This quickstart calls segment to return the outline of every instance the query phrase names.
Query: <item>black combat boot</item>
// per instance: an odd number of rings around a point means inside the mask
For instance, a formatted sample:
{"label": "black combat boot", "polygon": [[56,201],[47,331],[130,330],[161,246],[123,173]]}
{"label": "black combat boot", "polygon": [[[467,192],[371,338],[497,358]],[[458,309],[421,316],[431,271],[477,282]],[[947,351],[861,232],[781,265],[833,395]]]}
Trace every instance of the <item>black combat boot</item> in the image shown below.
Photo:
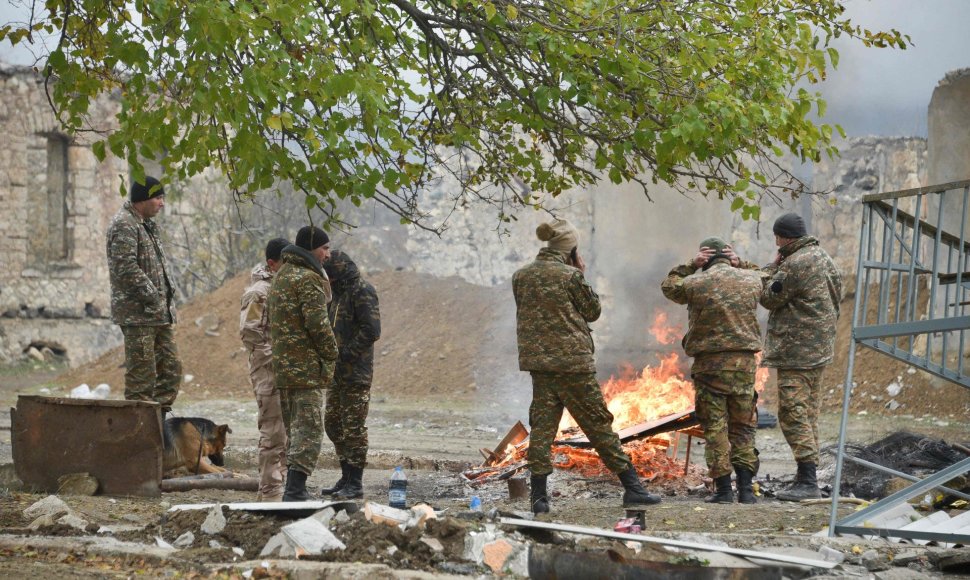
{"label": "black combat boot", "polygon": [[735,497],[731,482],[731,475],[727,474],[714,479],[715,487],[714,494],[705,500],[706,503],[718,503],[729,504],[734,503]]}
{"label": "black combat boot", "polygon": [[346,500],[362,498],[363,494],[362,482],[363,468],[347,463],[346,481],[342,488],[337,492],[333,494],[333,498],[339,500]]}
{"label": "black combat boot", "polygon": [[642,486],[637,473],[634,467],[631,467],[625,471],[617,474],[625,490],[623,497],[623,505],[649,505],[656,504],[661,502],[661,497],[650,493]]}
{"label": "black combat boot", "polygon": [[547,494],[547,475],[531,475],[531,506],[533,513],[537,514],[544,513],[548,513],[550,510]]}
{"label": "black combat boot", "polygon": [[756,504],[757,500],[753,490],[753,478],[754,474],[750,471],[743,468],[735,467],[735,472],[737,476],[737,486],[738,502],[742,504]]}
{"label": "black combat boot", "polygon": [[821,498],[821,494],[817,484],[816,467],[815,463],[798,463],[796,478],[794,484],[788,489],[779,492],[775,495],[779,500],[786,501],[801,501],[807,499],[816,499]]}
{"label": "black combat boot", "polygon": [[341,490],[345,486],[347,479],[347,462],[341,460],[340,463],[342,475],[332,487],[328,488],[322,488],[320,491],[321,496],[325,496],[332,495]]}
{"label": "black combat boot", "polygon": [[286,483],[282,501],[285,502],[298,502],[309,501],[311,498],[307,492],[306,487],[307,474],[306,474],[290,467],[287,473]]}

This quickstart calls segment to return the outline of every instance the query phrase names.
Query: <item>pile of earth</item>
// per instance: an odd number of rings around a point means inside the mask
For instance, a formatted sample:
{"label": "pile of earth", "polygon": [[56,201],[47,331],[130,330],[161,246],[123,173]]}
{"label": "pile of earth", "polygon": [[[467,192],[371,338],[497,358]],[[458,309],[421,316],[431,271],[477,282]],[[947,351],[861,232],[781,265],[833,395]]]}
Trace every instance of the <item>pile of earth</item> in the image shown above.
{"label": "pile of earth", "polygon": [[[375,347],[374,395],[399,401],[446,396],[452,401],[497,400],[526,381],[518,371],[513,310],[509,285],[486,287],[470,284],[456,277],[443,278],[407,271],[385,271],[366,275],[379,293],[382,318],[382,337]],[[193,399],[250,398],[246,354],[238,338],[239,298],[249,281],[248,272],[230,279],[222,287],[185,305],[180,312],[177,339],[187,379],[182,394]],[[858,386],[852,402],[852,411],[893,416],[960,418],[970,413],[970,391],[860,346],[856,355],[854,379]],[[834,361],[823,374],[822,405],[828,412],[841,409],[854,302],[851,297],[842,303]],[[123,349],[117,348],[91,363],[73,370],[52,381],[68,390],[78,385],[108,383],[118,393],[123,382]],[[777,399],[775,385],[771,379],[761,397],[772,410]]]}
{"label": "pile of earth", "polygon": [[[383,335],[375,349],[374,395],[400,399],[439,394],[454,398],[471,398],[480,388],[476,381],[482,368],[517,369],[514,328],[499,328],[494,314],[502,308],[509,309],[509,288],[490,288],[470,284],[458,278],[441,278],[404,271],[386,271],[367,276],[379,293]],[[182,394],[191,398],[206,399],[226,398],[243,399],[251,397],[246,354],[238,336],[239,300],[249,281],[249,273],[232,278],[214,292],[195,299],[180,309],[176,337],[186,379]],[[72,370],[52,381],[58,386],[72,388],[82,383],[92,385],[108,383],[116,393],[124,383],[124,348],[116,348],[89,364]]]}

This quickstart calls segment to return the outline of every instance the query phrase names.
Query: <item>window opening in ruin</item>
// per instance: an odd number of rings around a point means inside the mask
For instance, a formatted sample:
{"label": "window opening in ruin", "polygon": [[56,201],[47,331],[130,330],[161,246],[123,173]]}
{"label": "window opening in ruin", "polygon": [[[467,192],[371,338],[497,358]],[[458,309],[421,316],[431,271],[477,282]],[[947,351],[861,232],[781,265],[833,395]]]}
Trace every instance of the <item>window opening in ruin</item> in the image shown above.
{"label": "window opening in ruin", "polygon": [[38,135],[32,148],[30,163],[35,169],[28,191],[28,227],[27,236],[29,253],[36,266],[70,260],[72,239],[69,234],[68,220],[69,170],[69,138],[60,134]]}

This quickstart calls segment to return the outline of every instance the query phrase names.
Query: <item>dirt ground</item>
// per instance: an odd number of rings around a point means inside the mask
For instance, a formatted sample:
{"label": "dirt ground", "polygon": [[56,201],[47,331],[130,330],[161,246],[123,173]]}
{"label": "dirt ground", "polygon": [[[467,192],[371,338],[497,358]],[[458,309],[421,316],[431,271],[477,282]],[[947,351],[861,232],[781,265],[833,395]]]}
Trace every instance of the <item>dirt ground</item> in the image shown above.
{"label": "dirt ground", "polygon": [[[427,502],[447,518],[467,512],[472,495],[480,497],[484,510],[528,511],[527,500],[510,500],[504,481],[474,488],[462,483],[458,472],[481,463],[480,448],[493,448],[517,419],[527,424],[528,382],[515,368],[514,330],[507,317],[493,315],[508,298],[508,289],[485,289],[454,279],[438,279],[406,272],[382,272],[369,277],[380,292],[384,334],[377,348],[373,401],[368,421],[371,449],[364,481],[366,499],[387,503],[388,478],[394,466],[403,466],[408,474],[408,504]],[[27,564],[33,577],[125,577],[142,572],[151,576],[207,576],[216,572],[214,566],[253,559],[282,521],[232,512],[226,530],[215,538],[197,536],[193,546],[174,557],[141,551],[123,557],[80,548],[67,551],[44,546],[39,536],[98,536],[97,527],[108,525],[142,526],[139,530],[115,533],[115,538],[154,545],[156,535],[169,542],[198,525],[201,513],[168,514],[172,504],[253,501],[255,494],[221,491],[166,493],[160,498],[63,497],[64,501],[96,527],[84,534],[59,526],[24,535],[29,521],[21,512],[43,496],[10,490],[0,481],[0,537],[27,537],[26,545],[0,541],[0,577],[19,577]],[[174,407],[176,415],[205,417],[232,426],[226,466],[245,475],[257,475],[256,407],[247,381],[245,355],[236,336],[238,300],[247,278],[240,275],[209,296],[182,308],[178,338],[187,384]],[[795,506],[764,497],[757,506],[704,504],[703,500],[703,444],[695,438],[690,447],[691,475],[648,485],[665,500],[645,513],[650,534],[707,534],[728,539],[733,547],[758,547],[804,544],[829,522],[829,505]],[[860,352],[857,359],[858,407],[853,406],[849,430],[851,440],[868,443],[894,430],[906,429],[952,441],[967,442],[970,392],[943,384],[872,353]],[[109,383],[113,398],[121,398],[123,356],[119,349],[93,363],[58,376],[60,369],[38,364],[0,371],[0,464],[11,463],[9,409],[19,393],[62,396],[79,383]],[[380,565],[388,569],[478,575],[486,570],[463,564],[451,553],[430,555],[405,534],[371,537],[359,517],[339,525],[335,532],[354,539],[337,558],[345,562]],[[620,505],[621,486],[611,477],[585,477],[575,472],[557,471],[550,480],[553,513],[543,518],[562,523],[611,529],[626,514]],[[762,467],[759,477],[768,492],[795,469],[782,433],[775,427],[757,432]],[[840,357],[826,375],[825,406],[821,424],[822,445],[836,441],[844,363]],[[332,448],[326,441],[317,469],[307,483],[316,490],[339,476]],[[455,516],[432,533],[443,540],[458,533],[453,526],[481,525]],[[902,382],[895,410],[886,409],[888,384]],[[840,353],[847,347],[847,316],[840,323]],[[687,443],[682,438],[676,460],[686,463]],[[774,401],[770,386],[765,398]]]}

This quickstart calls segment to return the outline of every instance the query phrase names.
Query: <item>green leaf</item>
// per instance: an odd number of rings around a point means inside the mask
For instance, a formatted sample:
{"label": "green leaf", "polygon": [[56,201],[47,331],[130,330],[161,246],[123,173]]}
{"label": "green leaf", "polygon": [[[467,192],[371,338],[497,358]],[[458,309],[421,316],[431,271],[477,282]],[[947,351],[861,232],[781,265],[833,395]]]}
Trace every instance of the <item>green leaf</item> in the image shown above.
{"label": "green leaf", "polygon": [[103,162],[106,157],[105,143],[102,139],[102,141],[97,141],[92,144],[92,151],[99,162]]}
{"label": "green leaf", "polygon": [[740,197],[735,197],[731,204],[730,208],[732,212],[736,212],[742,207],[743,207],[745,203],[744,198]]}
{"label": "green leaf", "polygon": [[281,131],[283,127],[283,122],[281,116],[277,115],[272,115],[267,119],[266,123],[268,127],[272,129],[277,131]]}
{"label": "green leaf", "polygon": [[497,10],[493,3],[489,2],[484,5],[484,7],[487,21],[491,21],[497,14]]}

